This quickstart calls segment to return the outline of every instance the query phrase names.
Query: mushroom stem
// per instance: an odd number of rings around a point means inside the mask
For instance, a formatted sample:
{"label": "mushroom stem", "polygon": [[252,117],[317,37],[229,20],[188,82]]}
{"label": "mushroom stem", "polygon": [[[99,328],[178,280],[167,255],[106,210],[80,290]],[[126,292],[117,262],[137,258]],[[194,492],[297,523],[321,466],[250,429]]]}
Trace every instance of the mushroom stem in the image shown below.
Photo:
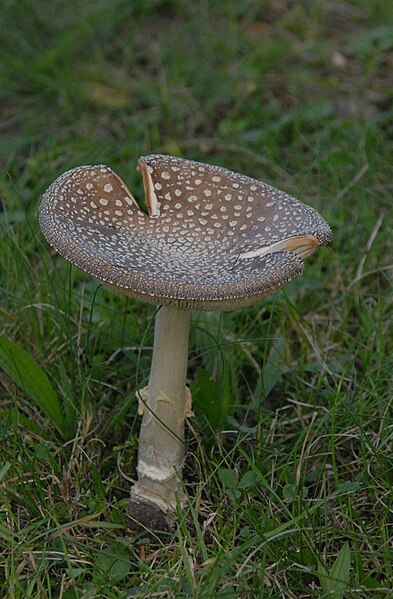
{"label": "mushroom stem", "polygon": [[150,528],[155,517],[151,512],[157,511],[166,513],[176,507],[177,494],[181,497],[182,493],[181,480],[181,473],[184,460],[184,420],[190,413],[191,396],[186,384],[190,312],[169,306],[162,306],[156,317],[152,363],[148,387],[138,392],[141,412],[143,416],[139,439],[138,462],[138,482],[132,487],[129,515]]}

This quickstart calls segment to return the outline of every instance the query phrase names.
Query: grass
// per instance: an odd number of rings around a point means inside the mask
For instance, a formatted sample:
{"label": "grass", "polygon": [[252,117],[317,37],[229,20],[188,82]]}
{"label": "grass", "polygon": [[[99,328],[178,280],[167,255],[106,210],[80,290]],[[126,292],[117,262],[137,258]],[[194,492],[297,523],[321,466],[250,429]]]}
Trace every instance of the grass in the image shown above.
{"label": "grass", "polygon": [[[0,595],[7,598],[72,598],[185,597],[206,598],[389,597],[393,596],[392,497],[393,304],[392,283],[392,94],[389,79],[392,63],[393,5],[378,0],[289,2],[152,0],[70,3],[23,0],[6,0],[0,8],[1,177],[0,182],[0,333],[6,340],[0,348],[0,497]],[[154,308],[118,295],[82,275],[49,249],[38,228],[37,211],[41,194],[59,173],[78,164],[107,163],[141,196],[142,186],[135,168],[138,156],[154,151],[166,152],[221,165],[260,178],[306,201],[322,213],[334,229],[334,242],[307,263],[304,276],[288,285],[284,291],[246,310],[223,314],[194,313],[188,374],[197,412],[187,431],[186,491],[190,499],[174,535],[153,539],[127,531],[124,515],[135,467],[139,421],[134,391],[147,381],[151,356]],[[57,401],[64,419],[55,426]],[[211,403],[212,396],[223,399],[219,411]]]}

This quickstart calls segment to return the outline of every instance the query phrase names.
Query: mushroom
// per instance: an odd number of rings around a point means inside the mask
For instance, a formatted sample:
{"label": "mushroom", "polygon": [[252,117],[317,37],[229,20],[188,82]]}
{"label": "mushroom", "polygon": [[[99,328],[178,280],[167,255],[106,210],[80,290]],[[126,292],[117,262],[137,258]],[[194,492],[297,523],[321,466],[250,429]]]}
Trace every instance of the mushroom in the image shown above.
{"label": "mushroom", "polygon": [[139,410],[143,416],[139,440],[137,473],[138,480],[133,487],[128,511],[131,518],[151,529],[168,529],[177,501],[183,502],[181,474],[184,460],[184,420],[192,414],[190,392],[186,385],[187,356],[190,310],[231,310],[251,305],[303,272],[304,259],[331,240],[331,231],[324,219],[312,208],[261,181],[218,167],[165,155],[150,155],[139,159],[138,166],[142,174],[148,214],[144,213],[122,180],[107,166],[81,166],[64,173],[49,188],[43,196],[40,208],[40,223],[42,231],[53,248],[79,268],[104,283],[130,296],[160,305],[156,318],[151,371],[148,386],[138,392]]}

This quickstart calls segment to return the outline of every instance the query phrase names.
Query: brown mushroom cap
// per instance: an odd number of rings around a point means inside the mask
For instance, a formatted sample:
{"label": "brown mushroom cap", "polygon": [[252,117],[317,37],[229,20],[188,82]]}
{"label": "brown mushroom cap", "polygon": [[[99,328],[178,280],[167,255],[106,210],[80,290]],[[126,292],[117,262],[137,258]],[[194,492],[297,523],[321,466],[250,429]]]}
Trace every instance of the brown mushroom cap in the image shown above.
{"label": "brown mushroom cap", "polygon": [[164,155],[151,155],[140,159],[138,164],[142,173],[149,215],[142,212],[127,187],[111,169],[105,166],[81,166],[64,173],[49,188],[43,196],[40,208],[40,226],[49,243],[61,254],[82,270],[131,296],[156,303],[174,304],[186,309],[229,310],[251,304],[273,291],[303,271],[303,258],[331,240],[330,227],[316,211],[290,196],[264,183],[222,168]]}

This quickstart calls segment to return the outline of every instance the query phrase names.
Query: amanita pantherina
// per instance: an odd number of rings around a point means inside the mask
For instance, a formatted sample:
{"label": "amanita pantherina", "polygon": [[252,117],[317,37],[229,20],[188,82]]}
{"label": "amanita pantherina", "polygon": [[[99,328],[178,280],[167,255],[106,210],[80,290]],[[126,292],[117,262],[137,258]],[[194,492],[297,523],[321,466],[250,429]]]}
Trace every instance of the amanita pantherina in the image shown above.
{"label": "amanita pantherina", "polygon": [[330,227],[316,211],[282,192],[259,181],[218,167],[163,155],[151,155],[140,159],[138,165],[142,174],[148,214],[142,212],[132,194],[118,176],[108,166],[81,166],[63,174],[51,185],[43,197],[40,209],[40,226],[49,243],[61,254],[82,270],[99,280],[131,296],[161,305],[156,318],[154,347],[149,385],[138,393],[143,417],[139,442],[138,481],[131,490],[130,516],[150,528],[163,529],[181,491],[181,474],[184,458],[184,421],[191,412],[191,397],[186,385],[187,355],[190,311],[194,309],[211,310],[231,310],[254,303],[302,272],[305,258],[331,239]]}

